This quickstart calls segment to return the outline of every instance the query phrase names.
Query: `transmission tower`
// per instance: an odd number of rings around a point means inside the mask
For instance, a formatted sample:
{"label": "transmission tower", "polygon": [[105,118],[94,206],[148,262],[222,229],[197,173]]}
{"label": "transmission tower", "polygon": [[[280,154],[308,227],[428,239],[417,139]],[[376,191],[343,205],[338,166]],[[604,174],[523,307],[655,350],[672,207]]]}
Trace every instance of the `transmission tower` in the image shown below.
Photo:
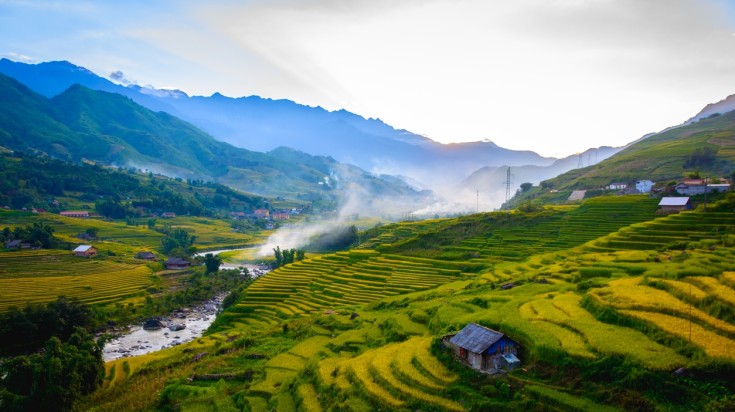
{"label": "transmission tower", "polygon": [[510,201],[511,195],[511,174],[510,167],[508,167],[507,172],[507,176],[505,186],[506,184],[506,202]]}
{"label": "transmission tower", "polygon": [[583,166],[583,154],[581,153],[577,153],[578,159],[578,168],[582,168]]}

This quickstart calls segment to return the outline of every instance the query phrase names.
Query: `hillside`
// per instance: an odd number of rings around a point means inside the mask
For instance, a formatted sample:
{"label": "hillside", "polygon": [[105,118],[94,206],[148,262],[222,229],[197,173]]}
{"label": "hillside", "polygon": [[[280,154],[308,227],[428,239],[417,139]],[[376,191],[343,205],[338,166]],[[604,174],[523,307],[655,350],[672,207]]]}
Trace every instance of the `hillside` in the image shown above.
{"label": "hillside", "polygon": [[691,124],[671,129],[661,133],[652,135],[630,146],[606,160],[596,165],[568,172],[550,180],[547,186],[559,189],[582,188],[590,189],[603,187],[614,182],[632,182],[642,179],[649,179],[659,183],[682,178],[689,172],[698,171],[702,176],[727,177],[732,173],[735,162],[735,143],[732,132],[735,128],[735,111],[726,114],[713,116]]}
{"label": "hillside", "polygon": [[[654,219],[654,204],[644,197],[600,197],[577,206],[527,213],[497,213],[472,217],[386,225],[370,234],[359,250],[321,256],[280,268],[261,278],[243,292],[238,302],[222,314],[208,335],[194,343],[152,355],[109,363],[106,388],[89,398],[85,406],[121,410],[173,408],[274,410],[374,410],[378,409],[465,410],[724,410],[733,406],[734,384],[728,377],[735,371],[735,285],[732,274],[735,264],[731,238],[735,236],[731,214],[692,212]],[[475,373],[446,354],[439,340],[444,334],[457,331],[472,321],[500,330],[519,343],[523,368],[497,377]],[[663,240],[684,228],[694,236]],[[630,216],[628,220],[597,222],[609,215]],[[457,247],[473,256],[468,259],[455,254]],[[717,207],[724,209],[733,206],[731,197]],[[415,255],[416,249],[441,252]],[[629,239],[631,230],[638,234],[637,240]]]}
{"label": "hillside", "polygon": [[[344,166],[329,158],[316,158],[306,155],[280,157],[284,152],[269,154],[254,152],[217,141],[192,125],[163,112],[155,113],[118,94],[96,91],[77,85],[48,100],[7,76],[0,75],[0,145],[13,150],[38,151],[54,157],[76,161],[87,160],[151,171],[181,178],[215,180],[239,189],[263,195],[318,200],[325,199],[327,205],[340,201],[347,194],[339,190],[329,191],[321,184],[330,176],[363,188],[365,181],[371,182],[368,193],[381,194],[383,190],[404,196],[407,204],[423,200],[422,196],[401,182],[383,180],[356,168]],[[319,165],[319,171],[310,165]]]}
{"label": "hillside", "polygon": [[[256,96],[233,98],[216,93],[211,96],[190,96],[179,90],[162,90],[134,85],[127,87],[113,83],[85,69],[66,62],[50,62],[33,65],[1,59],[0,72],[12,76],[37,92],[49,98],[56,96],[74,84],[80,84],[92,89],[116,93],[128,97],[139,104],[152,110],[165,112],[190,122],[218,139],[249,150],[269,151],[283,145],[307,153],[332,157],[340,162],[353,164],[363,169],[380,174],[399,175],[418,183],[417,187],[426,187],[468,205],[472,196],[456,196],[455,185],[482,168],[518,167],[530,166],[519,184],[527,181],[537,182],[578,166],[576,155],[563,159],[544,158],[532,152],[508,150],[486,141],[450,144],[441,144],[423,136],[392,127],[379,119],[367,119],[344,110],[329,111],[319,107],[309,107],[287,100],[273,100]],[[484,181],[485,192],[494,192],[487,200],[489,210],[499,206],[504,198],[503,183]],[[599,161],[611,154],[609,150],[597,150],[594,161]]]}

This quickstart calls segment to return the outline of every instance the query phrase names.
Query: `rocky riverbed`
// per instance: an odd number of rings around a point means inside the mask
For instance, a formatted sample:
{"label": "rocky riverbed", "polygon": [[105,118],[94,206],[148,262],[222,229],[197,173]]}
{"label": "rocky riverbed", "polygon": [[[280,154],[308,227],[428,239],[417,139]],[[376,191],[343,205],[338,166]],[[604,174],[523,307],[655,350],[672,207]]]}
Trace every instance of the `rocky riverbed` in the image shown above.
{"label": "rocky riverbed", "polygon": [[193,340],[201,336],[216,318],[226,293],[192,308],[186,308],[172,312],[169,316],[157,319],[163,327],[156,329],[143,329],[143,323],[132,327],[125,333],[119,334],[105,345],[103,357],[105,361],[108,361],[123,357],[135,356],[153,352]]}

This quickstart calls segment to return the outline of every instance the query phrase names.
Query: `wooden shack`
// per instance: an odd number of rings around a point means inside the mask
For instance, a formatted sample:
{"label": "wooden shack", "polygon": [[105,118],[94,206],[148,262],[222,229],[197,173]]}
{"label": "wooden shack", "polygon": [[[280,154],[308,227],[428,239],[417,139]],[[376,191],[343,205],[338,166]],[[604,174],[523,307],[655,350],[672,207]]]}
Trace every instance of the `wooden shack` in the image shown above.
{"label": "wooden shack", "polygon": [[445,343],[453,352],[456,357],[466,362],[474,369],[487,372],[496,372],[503,369],[510,370],[514,369],[520,365],[520,361],[517,356],[519,344],[502,333],[471,322],[455,335],[445,337]]}

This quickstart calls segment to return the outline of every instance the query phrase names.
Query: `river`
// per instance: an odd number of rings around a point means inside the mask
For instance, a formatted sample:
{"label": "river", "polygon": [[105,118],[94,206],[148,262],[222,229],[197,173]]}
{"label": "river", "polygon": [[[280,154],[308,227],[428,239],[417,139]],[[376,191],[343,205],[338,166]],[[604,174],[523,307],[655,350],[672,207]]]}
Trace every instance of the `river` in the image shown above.
{"label": "river", "polygon": [[[106,343],[103,353],[104,360],[108,361],[124,357],[135,356],[153,352],[193,340],[201,336],[216,318],[219,309],[226,294],[222,294],[193,308],[174,312],[160,321],[166,326],[155,330],[145,330],[142,325],[133,326],[125,333]],[[176,331],[170,329],[170,325],[185,325],[184,329]]]}
{"label": "river", "polygon": [[[193,340],[201,336],[215,320],[222,302],[227,293],[224,293],[193,308],[176,311],[161,320],[165,327],[154,330],[145,330],[141,324],[133,326],[125,333],[117,336],[105,345],[103,353],[104,360],[108,361],[124,357],[136,356],[153,352]],[[263,266],[248,264],[235,265],[231,264],[222,264],[220,269],[238,269],[247,268],[251,277],[260,277],[269,270]],[[203,256],[208,253],[217,254],[228,251],[254,249],[259,247],[250,247],[246,248],[217,250],[198,253],[194,256]],[[175,324],[184,324],[186,328],[176,331],[172,330],[168,327]]]}

